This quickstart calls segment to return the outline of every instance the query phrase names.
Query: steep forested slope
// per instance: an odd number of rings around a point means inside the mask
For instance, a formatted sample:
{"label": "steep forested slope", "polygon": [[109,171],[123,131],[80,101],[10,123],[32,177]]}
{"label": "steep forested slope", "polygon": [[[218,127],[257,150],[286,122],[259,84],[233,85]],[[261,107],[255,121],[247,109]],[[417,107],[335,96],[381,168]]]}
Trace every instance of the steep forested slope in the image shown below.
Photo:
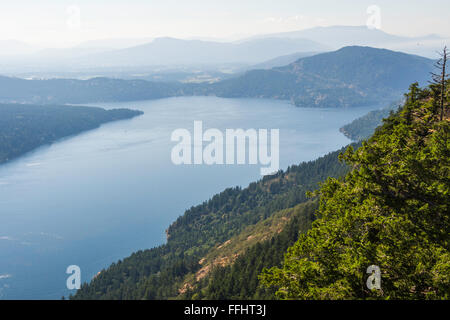
{"label": "steep forested slope", "polygon": [[[312,229],[305,235],[301,235],[297,243],[288,250],[283,266],[265,271],[262,277],[263,283],[270,288],[276,288],[278,297],[289,299],[448,299],[450,295],[450,218],[449,214],[450,196],[450,117],[448,92],[442,109],[440,104],[441,86],[433,85],[423,90],[413,84],[407,96],[407,102],[399,112],[391,115],[369,140],[358,151],[350,147],[342,157],[353,169],[342,182],[330,177],[316,194],[320,197],[319,219],[314,222]],[[366,286],[367,268],[372,265],[379,267],[381,278],[381,290],[371,289]]]}
{"label": "steep forested slope", "polygon": [[88,284],[84,284],[73,299],[164,299],[178,296],[187,278],[197,273],[202,267],[200,262],[212,249],[244,231],[248,227],[264,220],[281,210],[293,207],[307,200],[306,191],[317,189],[318,183],[330,176],[339,177],[348,172],[348,167],[339,162],[337,157],[339,152],[335,152],[316,160],[291,167],[272,176],[268,176],[258,182],[253,183],[244,189],[238,187],[228,189],[200,205],[188,210],[167,229],[168,239],[167,244],[148,250],[136,252],[129,257],[110,266]]}

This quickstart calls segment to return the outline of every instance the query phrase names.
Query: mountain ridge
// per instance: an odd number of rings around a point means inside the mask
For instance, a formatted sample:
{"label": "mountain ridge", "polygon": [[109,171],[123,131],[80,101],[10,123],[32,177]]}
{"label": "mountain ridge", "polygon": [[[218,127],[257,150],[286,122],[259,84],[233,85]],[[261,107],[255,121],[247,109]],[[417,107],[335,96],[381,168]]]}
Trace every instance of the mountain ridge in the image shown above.
{"label": "mountain ridge", "polygon": [[155,82],[140,80],[124,80],[105,78],[95,78],[88,80],[58,79],[42,80],[28,80],[0,77],[0,102],[46,103],[44,104],[104,102],[154,99],[178,96],[205,95],[214,95],[227,98],[269,98],[287,100],[300,107],[351,107],[390,103],[399,99],[409,83],[416,82],[425,83],[432,68],[433,60],[417,56],[389,50],[368,47],[352,46],[335,51],[319,54],[301,59],[287,66],[264,70],[251,70],[237,77],[210,84],[191,84]]}
{"label": "mountain ridge", "polygon": [[389,50],[358,46],[349,46],[336,51],[323,53],[300,59],[287,66],[274,68],[269,70],[252,70],[239,77],[225,80],[211,85],[211,91],[221,97],[258,97],[291,100],[295,105],[305,107],[348,107],[369,105],[377,103],[390,103],[400,98],[411,82],[418,82],[425,85],[433,65],[433,61],[422,57]]}

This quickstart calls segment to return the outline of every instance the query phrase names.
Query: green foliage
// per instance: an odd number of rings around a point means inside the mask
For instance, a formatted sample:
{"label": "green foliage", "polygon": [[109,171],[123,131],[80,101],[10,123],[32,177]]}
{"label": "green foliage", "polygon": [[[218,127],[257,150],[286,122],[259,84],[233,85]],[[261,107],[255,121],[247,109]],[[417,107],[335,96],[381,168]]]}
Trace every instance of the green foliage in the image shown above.
{"label": "green foliage", "polygon": [[[289,249],[282,267],[265,270],[261,276],[262,283],[269,288],[276,287],[278,298],[287,299],[449,299],[450,287],[448,278],[450,267],[449,242],[450,227],[449,223],[450,155],[449,141],[450,127],[448,116],[439,122],[438,111],[435,107],[432,89],[419,89],[416,84],[411,86],[406,104],[400,111],[386,119],[383,126],[362,147],[355,151],[350,147],[341,157],[354,168],[342,182],[330,177],[316,194],[320,195],[319,219],[314,222],[313,227],[306,235],[302,235],[296,244]],[[369,290],[366,286],[366,268],[372,264],[381,268],[381,290]]]}
{"label": "green foliage", "polygon": [[248,227],[266,219],[280,210],[293,207],[298,204],[307,201],[306,191],[317,189],[318,183],[330,176],[339,177],[348,172],[349,168],[338,161],[338,151],[316,160],[289,167],[285,172],[281,171],[272,176],[268,176],[244,189],[239,187],[227,189],[204,203],[188,210],[169,227],[167,244],[148,250],[137,252],[104,270],[88,284],[84,284],[72,299],[165,299],[178,296],[185,278],[197,272],[201,267],[199,261],[215,246],[239,234]]}
{"label": "green foliage", "polygon": [[[270,299],[275,297],[287,299],[425,299],[448,298],[450,290],[448,276],[450,268],[448,203],[449,199],[449,151],[448,136],[450,132],[447,111],[445,121],[439,121],[431,89],[419,89],[415,83],[407,94],[405,106],[395,114],[391,114],[370,140],[349,148],[339,157],[350,165],[352,170],[338,161],[337,152],[311,162],[295,166],[251,184],[246,189],[230,188],[202,204],[190,209],[168,228],[168,243],[150,250],[140,251],[102,271],[90,284],[84,284],[72,299],[159,299],[176,298],[203,299]],[[216,257],[215,252],[228,241],[243,239],[252,229],[257,237],[262,232],[260,226],[269,221],[273,226],[275,216],[285,214],[302,207],[280,233],[249,247],[244,243],[231,246],[229,254],[240,252],[235,261],[213,269],[208,276],[195,281],[203,260]],[[382,291],[371,291],[366,286],[367,268],[370,264],[380,266],[382,274]],[[305,191],[316,189],[317,182],[325,180],[320,189],[312,194],[319,196],[318,218],[308,233],[304,234],[314,219],[315,205],[296,206],[306,201]],[[258,282],[258,273],[261,278],[262,287]],[[336,179],[347,174],[344,180]],[[242,254],[240,247],[247,246]]]}
{"label": "green foliage", "polygon": [[8,161],[45,144],[50,144],[61,138],[76,134],[88,130],[96,128],[106,122],[130,118],[142,114],[142,111],[134,111],[125,109],[105,110],[100,108],[86,107],[62,106],[46,106],[15,104],[0,104],[0,163]]}

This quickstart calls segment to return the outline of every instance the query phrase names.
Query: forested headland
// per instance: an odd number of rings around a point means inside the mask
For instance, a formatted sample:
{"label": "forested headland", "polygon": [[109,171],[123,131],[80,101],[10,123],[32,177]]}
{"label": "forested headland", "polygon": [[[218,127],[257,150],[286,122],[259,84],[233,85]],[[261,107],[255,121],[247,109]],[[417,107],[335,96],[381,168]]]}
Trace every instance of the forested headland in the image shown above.
{"label": "forested headland", "polygon": [[[448,276],[450,272],[449,231],[450,146],[449,142],[450,126],[449,97],[437,83],[422,89],[416,83],[411,86],[403,106],[389,116],[370,139],[310,162],[295,166],[251,184],[246,189],[230,188],[206,202],[190,209],[169,227],[167,244],[151,249],[137,252],[104,270],[88,284],[84,284],[72,299],[256,299],[448,299],[450,290]],[[366,287],[367,269],[371,264],[381,268],[382,290],[370,290]]]}
{"label": "forested headland", "polygon": [[9,161],[35,149],[40,146],[50,144],[62,138],[77,134],[87,130],[94,129],[107,122],[131,118],[142,114],[142,111],[137,111],[125,109],[106,110],[101,108],[93,107],[67,106],[36,105],[14,104],[0,104],[0,164]]}

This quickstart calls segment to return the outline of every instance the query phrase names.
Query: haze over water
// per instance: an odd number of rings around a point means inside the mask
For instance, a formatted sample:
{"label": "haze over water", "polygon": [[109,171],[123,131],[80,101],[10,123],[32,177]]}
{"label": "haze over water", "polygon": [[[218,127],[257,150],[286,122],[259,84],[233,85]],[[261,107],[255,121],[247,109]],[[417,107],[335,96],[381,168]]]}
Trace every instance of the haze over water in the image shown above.
{"label": "haze over water", "polygon": [[312,109],[297,108],[283,101],[248,99],[224,99],[213,97],[184,97],[149,101],[95,104],[107,108],[126,108],[143,110],[145,114],[137,118],[106,124],[99,128],[39,149],[6,165],[0,166],[0,299],[58,299],[71,293],[66,289],[66,267],[74,264],[81,267],[82,282],[88,281],[100,270],[140,249],[146,249],[164,243],[166,228],[189,207],[199,204],[225,188],[239,185],[244,187],[260,178],[260,165],[175,166],[171,161],[171,149],[176,143],[170,141],[172,131],[183,127],[193,132],[193,121],[201,119],[204,128],[233,129],[280,129],[280,165],[283,170],[289,165],[311,160],[347,145],[350,141],[338,131],[340,127],[375,108],[335,109]]}

